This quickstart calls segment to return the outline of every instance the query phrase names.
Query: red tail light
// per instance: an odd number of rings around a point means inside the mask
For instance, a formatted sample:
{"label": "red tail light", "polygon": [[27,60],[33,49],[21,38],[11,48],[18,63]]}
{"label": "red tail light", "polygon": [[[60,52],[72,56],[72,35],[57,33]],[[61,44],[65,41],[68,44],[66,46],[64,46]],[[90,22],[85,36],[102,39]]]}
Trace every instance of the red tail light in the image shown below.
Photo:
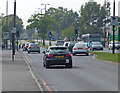
{"label": "red tail light", "polygon": [[70,47],[67,48],[70,49]]}
{"label": "red tail light", "polygon": [[66,57],[71,57],[71,55],[69,54],[67,54]]}
{"label": "red tail light", "polygon": [[58,44],[55,45],[58,46]]}
{"label": "red tail light", "polygon": [[29,49],[31,48],[30,46]]}
{"label": "red tail light", "polygon": [[38,46],[37,48],[39,48]]}
{"label": "red tail light", "polygon": [[76,50],[76,47],[72,48],[75,50]]}
{"label": "red tail light", "polygon": [[85,49],[88,49],[86,46]]}
{"label": "red tail light", "polygon": [[47,55],[47,58],[53,57],[53,55]]}

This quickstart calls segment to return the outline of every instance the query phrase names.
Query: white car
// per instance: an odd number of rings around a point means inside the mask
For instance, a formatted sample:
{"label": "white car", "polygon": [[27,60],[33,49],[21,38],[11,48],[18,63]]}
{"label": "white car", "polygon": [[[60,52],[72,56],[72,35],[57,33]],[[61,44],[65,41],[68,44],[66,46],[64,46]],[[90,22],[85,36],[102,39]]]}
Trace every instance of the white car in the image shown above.
{"label": "white car", "polygon": [[86,44],[82,43],[76,43],[73,48],[73,56],[77,54],[86,54],[88,57],[88,46],[87,48]]}
{"label": "white car", "polygon": [[[119,50],[120,48],[120,43],[117,41],[115,41],[115,49]],[[113,49],[113,41],[111,41],[108,46],[108,49],[111,50]]]}
{"label": "white car", "polygon": [[103,47],[101,43],[99,42],[91,42],[90,49],[91,50],[103,50]]}

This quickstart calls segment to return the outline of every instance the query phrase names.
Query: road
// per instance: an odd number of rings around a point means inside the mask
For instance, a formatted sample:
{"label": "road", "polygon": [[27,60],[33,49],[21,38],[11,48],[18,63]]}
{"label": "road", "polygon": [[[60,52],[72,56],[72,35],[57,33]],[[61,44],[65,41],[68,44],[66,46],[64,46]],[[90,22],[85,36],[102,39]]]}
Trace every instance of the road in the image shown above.
{"label": "road", "polygon": [[[49,91],[117,91],[118,89],[118,65],[116,64],[110,63],[94,60],[92,55],[86,56],[82,55],[76,56],[71,57],[73,58],[73,68],[71,69],[63,67],[56,67],[48,69],[45,69],[42,64],[42,62],[43,54],[41,53],[40,54],[36,53],[32,53],[28,54],[27,52],[23,52],[23,54],[28,61],[30,63],[33,70],[33,72],[39,81],[39,82],[42,86],[44,90]],[[41,47],[41,52],[44,51],[46,49],[42,48]]]}

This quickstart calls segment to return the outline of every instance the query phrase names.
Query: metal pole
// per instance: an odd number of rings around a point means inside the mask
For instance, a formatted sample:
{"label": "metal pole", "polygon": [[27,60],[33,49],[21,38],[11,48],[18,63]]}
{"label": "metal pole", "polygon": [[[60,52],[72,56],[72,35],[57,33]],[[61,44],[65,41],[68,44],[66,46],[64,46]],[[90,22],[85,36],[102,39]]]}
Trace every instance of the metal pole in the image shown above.
{"label": "metal pole", "polygon": [[[114,39],[115,35],[114,37],[115,33],[115,28],[114,30],[115,26],[114,24],[113,27],[113,49],[112,54],[115,54],[115,42],[114,44],[115,38]],[[115,17],[115,0],[114,0],[113,7],[113,17]]]}
{"label": "metal pole", "polygon": [[[15,33],[12,33],[12,61],[14,61],[15,49]],[[14,29],[16,26],[16,0],[14,2]]]}
{"label": "metal pole", "polygon": [[[8,33],[8,0],[6,2],[6,19],[7,31]],[[8,46],[8,43],[6,38],[5,42],[6,46],[5,46],[7,50]]]}

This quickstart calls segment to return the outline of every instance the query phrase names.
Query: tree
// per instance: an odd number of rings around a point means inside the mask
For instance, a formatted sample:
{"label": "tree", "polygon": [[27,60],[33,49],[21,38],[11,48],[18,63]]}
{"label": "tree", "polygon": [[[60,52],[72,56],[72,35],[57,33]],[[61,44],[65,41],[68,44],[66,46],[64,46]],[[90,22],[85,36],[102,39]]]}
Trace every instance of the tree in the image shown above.
{"label": "tree", "polygon": [[74,35],[75,31],[74,33],[75,29],[73,25],[71,25],[67,27],[62,31],[62,36],[64,37],[68,37],[72,39],[73,37],[74,39]]}
{"label": "tree", "polygon": [[[14,20],[13,22],[14,18],[14,15],[13,14],[3,17],[3,25],[2,29],[3,33],[6,32],[7,32],[11,33],[11,29],[14,25]],[[22,33],[23,29],[23,23],[22,19],[17,16],[16,17],[16,32],[19,31],[20,35]],[[8,18],[8,23],[6,22],[7,20],[7,16]],[[10,35],[11,37],[11,34]]]}
{"label": "tree", "polygon": [[[105,20],[105,18],[110,16],[110,4],[109,2],[104,6],[101,7],[99,3],[98,5],[96,1],[95,3],[93,0],[91,1],[90,1],[84,5],[81,6],[80,15],[80,25],[79,23],[80,27],[80,30],[79,30],[81,34],[86,33],[97,33],[95,32],[102,34],[103,20],[104,18]],[[106,6],[106,10],[105,8]]]}
{"label": "tree", "polygon": [[28,19],[28,23],[29,23],[31,24],[27,26],[27,30],[28,29],[32,28],[30,29],[35,28],[36,28],[38,32],[38,36],[42,37],[43,39],[43,45],[45,45],[44,39],[46,38],[48,31],[53,29],[53,25],[51,24],[54,24],[55,20],[48,18],[50,17],[45,14],[43,18],[41,15],[43,14],[38,14],[40,13],[32,15],[30,19]]}

